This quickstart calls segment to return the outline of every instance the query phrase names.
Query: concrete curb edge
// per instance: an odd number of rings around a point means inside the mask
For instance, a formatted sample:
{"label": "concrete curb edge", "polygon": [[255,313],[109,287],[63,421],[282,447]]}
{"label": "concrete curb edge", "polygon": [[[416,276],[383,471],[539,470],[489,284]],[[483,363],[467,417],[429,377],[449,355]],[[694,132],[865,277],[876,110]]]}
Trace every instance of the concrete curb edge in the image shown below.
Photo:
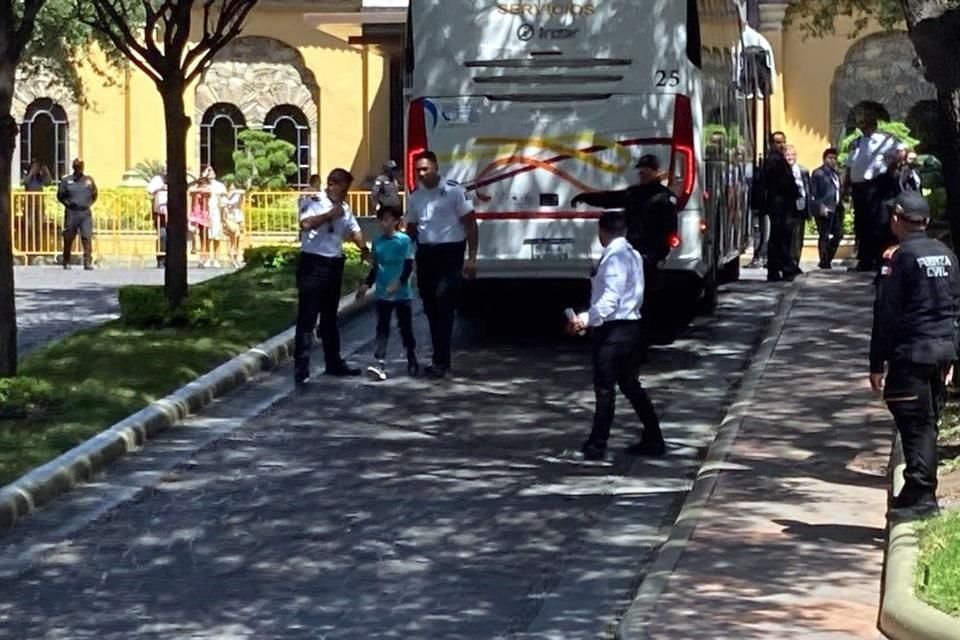
{"label": "concrete curb edge", "polygon": [[755,394],[758,384],[768,365],[803,283],[801,277],[782,296],[754,357],[745,372],[733,403],[722,419],[716,435],[696,476],[693,487],[687,495],[666,540],[659,549],[635,596],[620,622],[615,637],[619,640],[638,640],[649,637],[646,631],[648,621],[654,613],[656,606],[681,558],[714,491],[720,474]]}
{"label": "concrete curb edge", "polygon": [[[249,381],[260,372],[272,369],[292,356],[295,331],[292,327],[231,359],[167,396],[154,402],[52,460],[35,468],[0,490],[0,528],[8,528],[37,508],[87,480],[115,459],[142,446],[149,439]],[[340,299],[338,316],[341,321],[349,320],[371,305],[371,296],[357,302],[353,292]]]}
{"label": "concrete curb edge", "polygon": [[[893,640],[960,640],[960,621],[919,600],[914,593],[914,576],[918,555],[918,543],[914,521],[903,521],[890,524],[888,530],[882,590],[882,599],[878,623],[879,630]],[[902,473],[905,466],[900,438],[895,430],[890,459],[891,479],[891,495],[898,495],[903,485]]]}

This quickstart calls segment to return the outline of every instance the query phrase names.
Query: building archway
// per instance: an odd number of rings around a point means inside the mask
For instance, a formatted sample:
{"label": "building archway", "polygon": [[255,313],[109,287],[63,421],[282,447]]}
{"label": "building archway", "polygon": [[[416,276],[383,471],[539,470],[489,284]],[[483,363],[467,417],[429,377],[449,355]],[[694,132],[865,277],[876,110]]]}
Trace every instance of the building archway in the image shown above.
{"label": "building archway", "polygon": [[[12,105],[11,114],[16,121],[21,124],[21,135],[17,137],[14,159],[29,162],[30,152],[25,152],[22,147],[24,130],[22,125],[28,116],[28,110],[33,106],[42,104],[51,107],[55,105],[59,108],[56,119],[66,124],[59,132],[63,135],[60,139],[61,149],[65,164],[60,171],[54,165],[56,157],[48,167],[55,180],[68,173],[71,160],[80,154],[80,108],[70,91],[56,82],[52,76],[46,73],[32,74],[28,75],[18,70]],[[14,161],[12,169],[12,178],[17,185],[21,178],[21,165]]]}
{"label": "building archway", "polygon": [[284,105],[297,109],[305,118],[308,131],[309,148],[315,151],[308,154],[308,173],[315,172],[318,143],[319,88],[314,75],[307,67],[300,52],[293,47],[277,39],[258,36],[246,36],[234,40],[215,56],[213,62],[203,75],[196,89],[196,119],[200,120],[205,112],[218,103],[232,104],[241,112],[249,128],[266,128],[268,114],[277,107]]}
{"label": "building archway", "polygon": [[882,106],[891,120],[904,121],[913,105],[922,100],[935,98],[935,88],[925,80],[915,65],[916,54],[913,46],[904,30],[873,34],[860,39],[850,47],[843,62],[836,70],[831,90],[831,132],[833,141],[839,141],[845,132],[849,115],[859,104],[867,101],[876,103]]}
{"label": "building archway", "polygon": [[69,172],[68,143],[69,122],[64,108],[49,98],[41,98],[29,103],[20,126],[19,155],[21,167],[27,167],[35,160],[47,169],[54,180],[58,181]]}
{"label": "building archway", "polygon": [[300,189],[308,187],[311,169],[310,136],[311,130],[305,114],[299,109],[292,105],[281,105],[273,108],[266,116],[264,123],[264,130],[273,133],[278,139],[283,140],[293,145],[295,149],[292,160],[297,166],[297,172],[287,178],[288,185]]}

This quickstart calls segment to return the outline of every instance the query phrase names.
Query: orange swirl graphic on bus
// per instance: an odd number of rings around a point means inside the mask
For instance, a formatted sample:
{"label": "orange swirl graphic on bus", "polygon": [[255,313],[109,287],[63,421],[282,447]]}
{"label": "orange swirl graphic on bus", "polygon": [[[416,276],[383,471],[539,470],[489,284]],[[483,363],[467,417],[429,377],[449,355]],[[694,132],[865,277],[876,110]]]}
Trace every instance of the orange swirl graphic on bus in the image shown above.
{"label": "orange swirl graphic on bus", "polygon": [[[481,146],[494,145],[515,145],[519,148],[533,148],[539,151],[547,150],[563,154],[583,162],[608,173],[615,173],[623,171],[626,167],[610,163],[596,157],[590,152],[586,152],[576,147],[565,144],[556,139],[542,138],[512,138],[487,137],[474,139],[474,144]],[[606,148],[613,149],[615,153],[622,158],[625,163],[630,163],[630,154],[626,150],[616,145],[615,141],[593,140]],[[579,138],[579,136],[571,136],[571,138]]]}
{"label": "orange swirl graphic on bus", "polygon": [[[588,136],[575,134],[556,138],[520,138],[488,137],[473,139],[473,144],[477,146],[513,146],[515,150],[530,149],[535,153],[542,151],[549,151],[561,154],[561,158],[567,160],[576,160],[607,173],[621,173],[629,164],[631,154],[612,140],[603,140]],[[597,189],[575,178],[568,172],[556,166],[557,158],[545,160],[513,152],[507,156],[497,158],[487,165],[472,182],[477,185],[476,196],[481,202],[489,202],[492,198],[481,191],[481,186],[485,178],[498,169],[509,165],[518,164],[528,169],[543,169],[584,191],[593,191]],[[622,166],[605,161],[595,156],[597,150],[610,149],[625,161]],[[589,138],[595,144],[587,149],[577,148],[561,141],[577,142]]]}
{"label": "orange swirl graphic on bus", "polygon": [[[484,168],[477,177],[476,181],[479,182],[490,173],[500,167],[517,163],[522,165],[545,170],[570,183],[584,191],[593,191],[596,189],[587,185],[566,172],[560,169],[553,164],[546,161],[530,157],[513,155],[495,160]],[[481,201],[486,202],[490,201],[491,197],[477,189],[476,196]]]}

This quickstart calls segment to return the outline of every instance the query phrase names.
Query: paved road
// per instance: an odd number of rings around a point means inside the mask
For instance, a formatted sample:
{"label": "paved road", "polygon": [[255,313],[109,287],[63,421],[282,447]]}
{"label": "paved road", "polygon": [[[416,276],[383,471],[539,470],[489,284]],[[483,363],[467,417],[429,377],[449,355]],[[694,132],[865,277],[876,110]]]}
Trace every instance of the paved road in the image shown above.
{"label": "paved road", "polygon": [[[611,446],[615,456],[609,464],[575,464],[559,461],[557,454],[582,442],[593,410],[586,343],[517,328],[462,340],[456,378],[439,384],[399,377],[384,384],[322,380],[298,394],[290,389],[288,368],[214,408],[209,421],[169,432],[143,454],[123,461],[97,483],[72,495],[3,537],[3,559],[34,557],[34,565],[6,577],[0,597],[0,638],[304,638],[609,638],[689,485],[733,387],[763,331],[780,288],[749,282],[730,287],[713,321],[696,326],[683,338],[657,350],[644,378],[663,414],[670,455],[657,461],[626,458],[621,451],[637,434],[623,401]],[[373,320],[365,315],[345,331],[346,342],[368,354]],[[148,487],[112,510],[108,501],[131,497],[125,486],[139,482]],[[424,320],[417,316],[417,333],[425,345]],[[209,432],[226,434],[208,445]],[[257,404],[257,417],[242,419]]]}
{"label": "paved road", "polygon": [[[163,271],[155,268],[105,268],[85,272],[80,266],[66,272],[60,267],[32,266],[15,268],[16,298],[18,317],[18,352],[23,354],[41,345],[83,328],[95,325],[118,317],[117,289],[121,286],[134,284],[163,285]],[[190,283],[200,282],[227,272],[223,270],[203,269],[191,269],[188,275]]]}

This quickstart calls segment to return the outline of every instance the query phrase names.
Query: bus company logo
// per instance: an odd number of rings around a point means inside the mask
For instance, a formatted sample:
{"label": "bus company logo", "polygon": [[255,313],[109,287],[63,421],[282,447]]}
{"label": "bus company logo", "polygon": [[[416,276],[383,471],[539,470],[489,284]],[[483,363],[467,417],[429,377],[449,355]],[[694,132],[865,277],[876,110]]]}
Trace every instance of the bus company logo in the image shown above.
{"label": "bus company logo", "polygon": [[555,17],[570,16],[577,17],[594,15],[596,11],[595,5],[591,2],[566,2],[527,2],[501,3],[496,4],[498,13],[505,15],[509,14],[521,16],[544,17]]}
{"label": "bus company logo", "polygon": [[516,33],[518,40],[525,42],[529,41],[536,37],[540,40],[557,40],[574,38],[580,29],[558,28],[548,28],[542,27],[538,29],[529,23],[525,23],[519,26]]}
{"label": "bus company logo", "polygon": [[527,23],[523,23],[517,30],[517,38],[522,41],[527,41],[531,40],[534,36],[536,31],[534,26]]}

